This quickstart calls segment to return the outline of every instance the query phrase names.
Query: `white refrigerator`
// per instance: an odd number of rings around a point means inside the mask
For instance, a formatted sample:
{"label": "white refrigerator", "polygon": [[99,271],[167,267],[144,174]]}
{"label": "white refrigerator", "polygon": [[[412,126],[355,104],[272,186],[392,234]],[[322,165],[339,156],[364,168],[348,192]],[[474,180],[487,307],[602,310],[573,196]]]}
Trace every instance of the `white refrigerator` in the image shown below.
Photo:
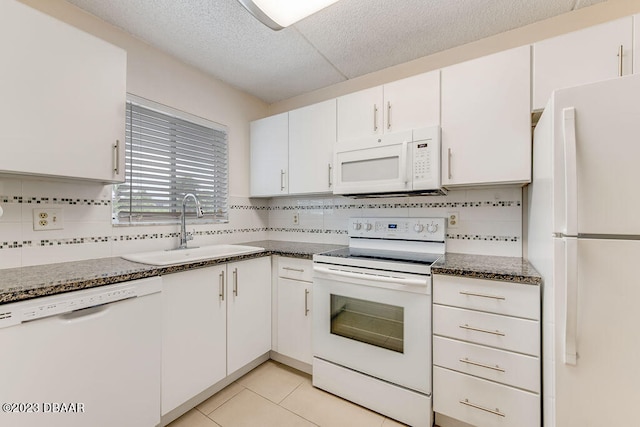
{"label": "white refrigerator", "polygon": [[533,180],[528,189],[528,259],[543,276],[543,417],[545,427],[640,426],[640,74],[554,92],[534,132],[533,155]]}

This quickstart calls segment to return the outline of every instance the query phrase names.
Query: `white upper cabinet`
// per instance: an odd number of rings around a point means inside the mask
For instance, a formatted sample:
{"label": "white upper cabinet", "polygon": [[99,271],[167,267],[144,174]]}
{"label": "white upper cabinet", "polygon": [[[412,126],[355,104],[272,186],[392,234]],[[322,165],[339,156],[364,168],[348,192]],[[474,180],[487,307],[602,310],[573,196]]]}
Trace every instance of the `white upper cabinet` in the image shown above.
{"label": "white upper cabinet", "polygon": [[3,56],[2,77],[0,81],[0,115],[4,119],[0,130],[0,173],[11,173],[76,178],[106,182],[124,182],[124,152],[126,89],[126,51],[13,0],[3,0],[0,4],[0,14],[3,18],[0,27],[0,50]]}
{"label": "white upper cabinet", "polygon": [[288,112],[251,122],[250,127],[250,192],[251,196],[271,196],[288,194]]}
{"label": "white upper cabinet", "polygon": [[344,96],[337,98],[337,143],[341,145],[345,141],[416,128],[438,125],[440,121],[440,71],[436,70]]}
{"label": "white upper cabinet", "polygon": [[530,182],[531,174],[530,67],[530,46],[524,46],[448,67],[442,70],[442,182],[444,186],[522,183]]}
{"label": "white upper cabinet", "polygon": [[336,137],[336,100],[332,99],[327,101],[315,104],[289,112],[289,194],[323,193],[332,191],[332,179],[333,150]]}
{"label": "white upper cabinet", "polygon": [[580,85],[632,73],[633,57],[633,16],[620,19],[538,42],[533,45],[533,110],[543,109],[548,101],[553,90]]}

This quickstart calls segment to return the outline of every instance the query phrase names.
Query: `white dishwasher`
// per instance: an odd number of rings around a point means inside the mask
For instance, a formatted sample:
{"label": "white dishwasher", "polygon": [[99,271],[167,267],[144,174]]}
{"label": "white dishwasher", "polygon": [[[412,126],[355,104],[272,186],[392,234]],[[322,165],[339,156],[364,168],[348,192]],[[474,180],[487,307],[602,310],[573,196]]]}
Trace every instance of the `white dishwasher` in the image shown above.
{"label": "white dishwasher", "polygon": [[20,427],[63,427],[110,426],[152,427],[160,423],[161,321],[161,278],[154,277],[13,303],[0,306],[0,425]]}

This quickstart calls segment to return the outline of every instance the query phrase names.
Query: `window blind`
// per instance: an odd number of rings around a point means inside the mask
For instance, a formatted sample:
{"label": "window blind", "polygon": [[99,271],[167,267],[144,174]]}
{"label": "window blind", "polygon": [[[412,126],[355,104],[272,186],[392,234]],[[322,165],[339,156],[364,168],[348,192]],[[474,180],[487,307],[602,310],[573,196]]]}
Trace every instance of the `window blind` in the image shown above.
{"label": "window blind", "polygon": [[[193,192],[200,200],[205,216],[196,222],[226,222],[228,218],[228,145],[226,128],[211,122],[211,127],[202,119],[189,120],[176,114],[171,114],[127,100],[126,117],[126,140],[125,183],[113,185],[113,224],[120,225],[162,223],[178,223],[185,194]],[[187,218],[195,223],[193,201],[188,201],[187,206]]]}

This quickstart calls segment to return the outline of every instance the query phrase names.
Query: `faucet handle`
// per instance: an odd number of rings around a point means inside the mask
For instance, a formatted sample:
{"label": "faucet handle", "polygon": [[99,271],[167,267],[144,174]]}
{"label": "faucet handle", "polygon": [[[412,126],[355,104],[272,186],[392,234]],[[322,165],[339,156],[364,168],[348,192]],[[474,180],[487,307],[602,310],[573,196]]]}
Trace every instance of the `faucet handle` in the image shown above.
{"label": "faucet handle", "polygon": [[188,241],[193,240],[194,238],[193,233],[191,232],[185,232],[185,240]]}

